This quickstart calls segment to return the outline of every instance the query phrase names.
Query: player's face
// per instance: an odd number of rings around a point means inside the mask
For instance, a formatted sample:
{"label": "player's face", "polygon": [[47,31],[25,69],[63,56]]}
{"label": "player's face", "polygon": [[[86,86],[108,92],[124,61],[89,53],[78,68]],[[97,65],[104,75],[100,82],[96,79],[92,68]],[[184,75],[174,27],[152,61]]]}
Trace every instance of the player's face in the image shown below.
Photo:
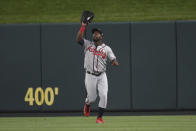
{"label": "player's face", "polygon": [[93,33],[93,40],[94,42],[98,42],[98,41],[102,40],[102,37],[100,33],[96,31]]}

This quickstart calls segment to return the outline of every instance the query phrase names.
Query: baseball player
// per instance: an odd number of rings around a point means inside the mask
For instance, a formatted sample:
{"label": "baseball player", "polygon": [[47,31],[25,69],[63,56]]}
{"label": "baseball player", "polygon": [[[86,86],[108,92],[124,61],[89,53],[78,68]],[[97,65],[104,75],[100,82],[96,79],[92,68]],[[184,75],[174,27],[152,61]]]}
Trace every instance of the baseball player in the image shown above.
{"label": "baseball player", "polygon": [[92,29],[93,39],[93,41],[90,41],[84,38],[83,37],[85,29],[87,25],[83,22],[82,21],[82,25],[77,35],[77,41],[80,45],[84,47],[84,54],[85,52],[84,61],[84,67],[86,72],[85,77],[85,85],[87,93],[87,96],[85,100],[84,111],[84,115],[88,117],[90,114],[90,106],[96,99],[98,94],[100,99],[98,107],[98,113],[96,121],[96,123],[104,123],[102,116],[107,105],[108,84],[106,73],[106,64],[108,58],[109,60],[113,66],[117,66],[119,65],[114,54],[109,46],[102,42],[103,36],[103,34],[101,30],[96,28]]}

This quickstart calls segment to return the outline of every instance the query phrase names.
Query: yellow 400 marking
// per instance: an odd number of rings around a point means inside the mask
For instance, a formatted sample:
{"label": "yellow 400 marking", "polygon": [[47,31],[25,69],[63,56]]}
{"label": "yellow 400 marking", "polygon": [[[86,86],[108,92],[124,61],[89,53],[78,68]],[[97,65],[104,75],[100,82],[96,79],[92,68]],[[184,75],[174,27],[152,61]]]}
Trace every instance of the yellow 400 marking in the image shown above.
{"label": "yellow 400 marking", "polygon": [[[29,102],[29,106],[33,106],[34,104],[34,100],[35,102],[38,106],[42,106],[45,101],[45,104],[49,106],[53,105],[54,101],[54,96],[57,95],[58,95],[58,87],[55,87],[53,92],[53,89],[51,87],[47,87],[45,90],[45,92],[41,87],[37,87],[35,90],[35,95],[34,92],[33,88],[28,88],[28,89],[25,96],[24,100],[25,102]],[[50,98],[49,100],[49,96],[50,94]]]}

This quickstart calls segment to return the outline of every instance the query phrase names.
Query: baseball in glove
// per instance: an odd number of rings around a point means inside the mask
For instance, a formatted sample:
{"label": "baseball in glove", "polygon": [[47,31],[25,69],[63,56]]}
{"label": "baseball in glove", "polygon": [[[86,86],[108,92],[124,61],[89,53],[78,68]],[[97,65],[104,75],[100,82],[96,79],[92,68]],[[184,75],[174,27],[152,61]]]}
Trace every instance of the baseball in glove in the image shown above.
{"label": "baseball in glove", "polygon": [[82,22],[87,24],[91,23],[94,17],[94,13],[86,10],[84,11],[83,12],[81,17],[81,21],[79,22],[83,23]]}

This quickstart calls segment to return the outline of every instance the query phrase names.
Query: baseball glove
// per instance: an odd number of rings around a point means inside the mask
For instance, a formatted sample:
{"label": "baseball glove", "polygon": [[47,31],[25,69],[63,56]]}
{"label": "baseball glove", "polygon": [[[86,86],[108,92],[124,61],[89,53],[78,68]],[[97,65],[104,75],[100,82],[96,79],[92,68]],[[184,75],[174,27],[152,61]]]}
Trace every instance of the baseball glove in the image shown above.
{"label": "baseball glove", "polygon": [[94,13],[89,11],[83,11],[81,18],[81,22],[80,20],[81,24],[82,22],[87,24],[91,23],[94,17]]}

